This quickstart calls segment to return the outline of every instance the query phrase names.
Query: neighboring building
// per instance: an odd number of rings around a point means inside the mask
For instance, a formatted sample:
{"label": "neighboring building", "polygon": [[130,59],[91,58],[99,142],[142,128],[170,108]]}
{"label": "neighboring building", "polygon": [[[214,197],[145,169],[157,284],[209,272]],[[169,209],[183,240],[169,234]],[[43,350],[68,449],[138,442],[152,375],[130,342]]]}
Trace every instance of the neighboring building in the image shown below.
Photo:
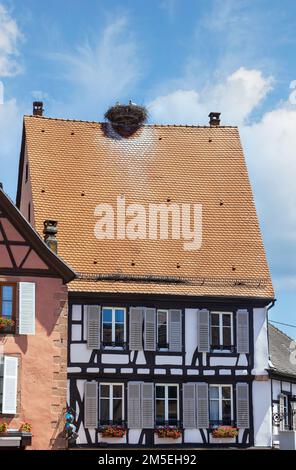
{"label": "neighboring building", "polygon": [[[65,263],[52,252],[0,188],[0,425],[8,423],[8,432],[0,435],[0,448],[15,447],[38,449],[66,448],[66,441],[63,433],[64,423],[63,414],[66,404],[66,373],[67,315],[68,304],[66,283],[74,278],[74,273]],[[32,433],[24,428],[20,430],[23,423],[29,423],[32,427]]]}
{"label": "neighboring building", "polygon": [[[56,119],[36,115],[25,117],[18,186],[17,205],[38,232],[42,233],[44,219],[58,220],[58,253],[78,272],[78,278],[69,283],[68,376],[69,403],[75,411],[80,445],[91,446],[105,445],[156,446],[197,446],[202,445],[271,446],[271,398],[268,371],[267,308],[274,299],[274,295],[237,127],[221,126],[212,114],[210,126],[145,125],[126,135],[112,124]],[[145,239],[124,239],[122,226],[113,239],[99,240],[94,235],[96,222],[95,207],[101,203],[116,205],[118,199],[121,204],[179,204],[202,204],[202,247],[195,251],[184,251],[183,240]],[[237,425],[239,433],[235,439],[214,439],[211,432],[219,425]],[[158,437],[154,429],[167,424],[181,428],[181,436],[176,439]],[[127,431],[123,437],[102,437],[101,427],[108,424],[127,426]]]}
{"label": "neighboring building", "polygon": [[269,339],[270,358],[269,377],[270,375],[273,416],[273,444],[278,446],[279,440],[278,431],[292,430],[296,431],[296,359],[295,355],[296,349],[296,344],[294,340],[271,324],[269,323],[268,327]]}

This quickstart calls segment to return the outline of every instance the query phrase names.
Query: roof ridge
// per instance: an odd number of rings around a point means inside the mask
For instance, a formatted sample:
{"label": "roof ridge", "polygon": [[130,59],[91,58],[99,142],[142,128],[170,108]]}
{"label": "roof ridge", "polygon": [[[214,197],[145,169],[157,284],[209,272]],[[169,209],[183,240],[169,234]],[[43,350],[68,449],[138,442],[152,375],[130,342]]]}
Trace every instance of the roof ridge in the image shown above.
{"label": "roof ridge", "polygon": [[[205,125],[183,124],[142,124],[144,125],[140,127],[165,127],[172,128],[170,127],[177,128],[175,127],[188,128],[198,128],[217,129],[222,128],[222,129],[226,128],[237,129],[238,127],[239,126],[223,125],[215,126]],[[96,124],[104,124],[108,121],[99,121],[83,120],[75,119],[57,118],[45,116],[25,115],[24,114],[24,118],[30,118],[48,120],[56,121],[71,122],[76,122]]]}
{"label": "roof ridge", "polygon": [[284,332],[272,324],[272,320],[268,320],[270,321],[268,322],[270,326],[271,326],[280,333],[284,336],[291,341],[295,341],[294,339],[289,336]]}

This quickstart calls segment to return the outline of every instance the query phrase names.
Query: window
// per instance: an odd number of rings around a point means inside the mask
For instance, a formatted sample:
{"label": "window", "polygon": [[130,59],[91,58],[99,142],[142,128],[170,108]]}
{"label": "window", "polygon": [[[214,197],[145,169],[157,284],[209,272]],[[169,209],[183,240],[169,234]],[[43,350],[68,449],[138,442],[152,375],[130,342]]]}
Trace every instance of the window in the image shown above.
{"label": "window", "polygon": [[[3,319],[2,325],[3,325],[0,329],[0,333],[13,333],[15,330],[15,299],[16,285],[0,284],[0,319]],[[1,321],[0,324],[1,326]]]}
{"label": "window", "polygon": [[178,389],[178,385],[156,385],[155,395],[156,405],[155,407],[156,411],[156,425],[165,425],[163,424],[175,425],[179,422],[179,412]]}
{"label": "window", "polygon": [[168,349],[169,346],[168,341],[168,310],[158,310],[157,313],[157,343],[158,349]]}
{"label": "window", "polygon": [[28,163],[26,163],[25,168],[25,182],[29,181],[28,180],[28,178],[29,170]]}
{"label": "window", "polygon": [[211,312],[211,345],[212,349],[224,350],[228,350],[232,349],[233,343],[233,321],[231,312]]}
{"label": "window", "polygon": [[106,384],[102,383],[100,386],[100,425],[109,424],[121,424],[124,420],[124,404],[123,397],[124,391],[123,384]]}
{"label": "window", "polygon": [[283,415],[284,413],[283,420],[283,429],[287,430],[291,429],[292,419],[292,411],[291,402],[288,395],[284,394],[282,395],[283,403]]}
{"label": "window", "polygon": [[102,310],[102,341],[104,346],[118,346],[123,347],[126,340],[126,328],[125,323],[126,313],[125,309],[121,308],[105,307]]}
{"label": "window", "polygon": [[232,409],[232,386],[226,385],[209,385],[210,411],[210,426],[223,425],[231,425],[232,423],[233,410]]}

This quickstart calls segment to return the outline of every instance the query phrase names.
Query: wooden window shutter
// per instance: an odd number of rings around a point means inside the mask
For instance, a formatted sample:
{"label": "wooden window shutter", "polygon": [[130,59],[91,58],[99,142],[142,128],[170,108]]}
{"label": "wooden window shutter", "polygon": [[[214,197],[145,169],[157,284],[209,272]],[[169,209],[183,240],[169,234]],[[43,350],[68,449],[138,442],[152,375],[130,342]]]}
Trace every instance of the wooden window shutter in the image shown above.
{"label": "wooden window shutter", "polygon": [[100,320],[101,314],[100,316],[101,311],[100,307],[95,305],[89,305],[84,307],[84,310],[87,316],[87,349],[100,349]]}
{"label": "wooden window shutter", "polygon": [[280,422],[279,424],[281,432],[283,430],[285,430],[285,410],[284,406],[285,400],[285,396],[282,394],[280,394],[279,397],[279,410]]}
{"label": "wooden window shutter", "polygon": [[248,310],[244,309],[239,309],[236,313],[236,317],[237,349],[237,353],[249,353],[249,317]]}
{"label": "wooden window shutter", "polygon": [[250,428],[249,417],[249,387],[247,383],[237,383],[236,388],[236,424],[238,428]]}
{"label": "wooden window shutter", "polygon": [[183,386],[183,428],[192,429],[196,428],[196,393],[195,389],[197,384],[191,383],[184,383]]}
{"label": "wooden window shutter", "polygon": [[181,352],[182,350],[182,310],[173,309],[169,311],[169,350],[174,352]]}
{"label": "wooden window shutter", "polygon": [[129,347],[131,350],[138,351],[143,350],[143,308],[139,307],[131,307],[129,311]]}
{"label": "wooden window shutter", "polygon": [[294,401],[292,401],[291,404],[292,421],[292,428],[295,432],[296,430],[296,402]]}
{"label": "wooden window shutter", "polygon": [[141,408],[141,383],[137,382],[129,382],[128,385],[128,398],[127,396],[128,401],[127,406],[128,404],[128,429],[142,429]]}
{"label": "wooden window shutter", "polygon": [[18,284],[19,300],[19,334],[28,335],[35,335],[35,283],[25,282],[21,282]]}
{"label": "wooden window shutter", "polygon": [[196,386],[196,408],[197,424],[197,428],[208,428],[209,426],[209,407],[208,388],[208,384],[206,383],[197,383]]}
{"label": "wooden window shutter", "polygon": [[2,413],[5,414],[16,414],[17,408],[17,390],[18,362],[18,358],[10,356],[4,356],[4,362],[3,385],[3,390]]}
{"label": "wooden window shutter", "polygon": [[145,350],[150,351],[155,351],[156,349],[156,309],[152,308],[146,308],[145,311],[145,316],[144,337],[144,346]]}
{"label": "wooden window shutter", "polygon": [[205,309],[202,309],[198,311],[198,351],[201,352],[208,352],[210,351],[210,347],[209,316],[209,310]]}
{"label": "wooden window shutter", "polygon": [[152,383],[143,383],[141,384],[142,394],[142,428],[147,429],[153,429],[154,427],[154,384]]}
{"label": "wooden window shutter", "polygon": [[98,385],[96,381],[88,382],[86,380],[85,384],[84,407],[84,428],[92,428],[94,429],[98,427]]}

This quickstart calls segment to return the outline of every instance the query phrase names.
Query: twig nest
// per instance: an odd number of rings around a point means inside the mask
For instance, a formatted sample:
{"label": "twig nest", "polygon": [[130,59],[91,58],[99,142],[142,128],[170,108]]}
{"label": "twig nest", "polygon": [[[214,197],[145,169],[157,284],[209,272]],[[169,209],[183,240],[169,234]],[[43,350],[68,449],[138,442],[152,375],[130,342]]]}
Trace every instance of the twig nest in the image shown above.
{"label": "twig nest", "polygon": [[146,108],[135,104],[131,102],[127,105],[117,104],[109,108],[105,114],[105,117],[119,133],[132,133],[136,131],[147,120],[148,114]]}

